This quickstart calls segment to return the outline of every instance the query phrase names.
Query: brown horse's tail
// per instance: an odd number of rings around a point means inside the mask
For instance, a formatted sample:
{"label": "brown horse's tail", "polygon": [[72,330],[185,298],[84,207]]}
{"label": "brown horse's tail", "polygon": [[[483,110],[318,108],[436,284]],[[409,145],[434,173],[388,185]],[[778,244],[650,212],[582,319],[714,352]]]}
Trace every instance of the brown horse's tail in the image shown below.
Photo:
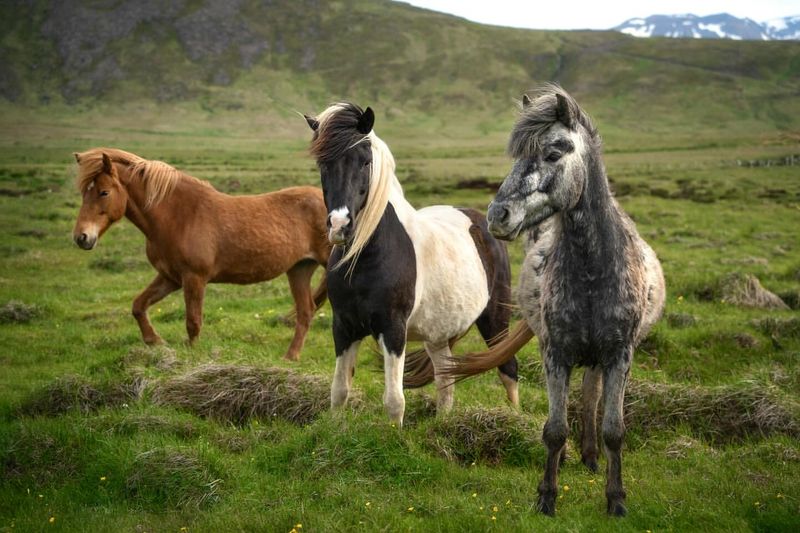
{"label": "brown horse's tail", "polygon": [[[435,375],[435,370],[433,364],[424,347],[413,352],[406,354],[404,373],[403,386],[410,389],[422,387],[434,381]],[[451,351],[458,341],[465,336],[467,332],[448,341]]]}
{"label": "brown horse's tail", "polygon": [[522,320],[515,329],[485,351],[465,355],[451,358],[451,366],[445,370],[442,374],[461,380],[487,371],[497,367],[508,361],[533,338],[534,334],[526,321]]}

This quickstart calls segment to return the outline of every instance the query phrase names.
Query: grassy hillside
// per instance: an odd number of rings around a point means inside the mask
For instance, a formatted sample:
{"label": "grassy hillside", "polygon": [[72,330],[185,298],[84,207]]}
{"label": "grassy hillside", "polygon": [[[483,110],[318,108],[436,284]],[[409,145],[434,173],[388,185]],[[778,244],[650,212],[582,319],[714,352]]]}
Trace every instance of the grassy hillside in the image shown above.
{"label": "grassy hillside", "polygon": [[[605,32],[539,32],[489,27],[389,2],[234,2],[208,9],[205,2],[87,2],[3,2],[0,6],[0,388],[0,530],[246,531],[564,531],[796,531],[800,514],[800,236],[800,118],[798,43],[642,40]],[[416,206],[444,203],[484,208],[493,196],[489,188],[463,188],[466,180],[500,181],[510,166],[503,149],[514,118],[512,98],[543,80],[559,80],[596,120],[606,143],[606,164],[618,198],[662,260],[668,288],[667,314],[637,353],[625,409],[628,425],[623,469],[630,514],[621,521],[605,517],[604,476],[584,471],[574,438],[562,472],[558,516],[550,520],[535,513],[535,491],[546,457],[540,436],[547,410],[537,347],[522,350],[521,412],[510,410],[495,374],[457,385],[454,415],[436,419],[431,388],[407,392],[406,428],[391,428],[383,412],[381,363],[368,342],[361,348],[352,409],[337,417],[325,409],[333,365],[330,306],[317,313],[300,364],[280,359],[294,332],[279,319],[292,305],[286,278],[251,286],[211,285],[206,295],[204,330],[195,348],[185,346],[183,299],[173,294],[151,310],[152,321],[169,346],[150,350],[142,344],[129,305],[153,276],[139,231],[125,220],[110,230],[90,254],[76,248],[70,236],[80,200],[73,184],[73,151],[108,144],[171,163],[234,195],[318,182],[317,170],[307,154],[308,128],[295,111],[317,111],[330,101],[348,97],[377,110],[377,130],[393,151],[406,194]],[[754,275],[793,308],[777,312],[730,304],[726,287],[743,275]],[[459,345],[460,353],[481,346],[475,331]],[[515,281],[523,251],[515,243],[510,248]]]}
{"label": "grassy hillside", "polygon": [[318,109],[336,98],[346,98],[379,106],[389,118],[418,122],[434,116],[449,126],[458,119],[471,129],[496,129],[496,114],[505,112],[513,98],[543,81],[558,81],[595,111],[606,135],[618,147],[692,146],[699,143],[740,144],[754,137],[776,143],[775,133],[800,130],[800,42],[750,42],[632,38],[615,32],[546,32],[484,26],[387,0],[365,0],[273,2],[242,1],[225,3],[173,2],[166,9],[158,2],[67,0],[63,2],[11,1],[0,5],[0,94],[11,107],[22,106],[30,116],[48,116],[68,103],[71,111],[101,107],[107,115],[117,118],[155,104],[154,114],[172,116],[176,105],[190,114],[205,117],[239,115],[246,130],[257,131],[259,119],[283,122],[293,119],[293,111]]}

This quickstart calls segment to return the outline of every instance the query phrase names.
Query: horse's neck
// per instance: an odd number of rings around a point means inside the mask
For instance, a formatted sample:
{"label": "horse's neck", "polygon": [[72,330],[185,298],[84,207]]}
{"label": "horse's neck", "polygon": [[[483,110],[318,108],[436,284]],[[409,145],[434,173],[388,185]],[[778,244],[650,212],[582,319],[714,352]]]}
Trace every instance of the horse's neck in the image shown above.
{"label": "horse's neck", "polygon": [[615,264],[622,255],[618,252],[625,246],[626,239],[623,218],[611,195],[604,167],[599,159],[591,160],[585,188],[576,207],[560,214],[558,218],[561,234],[561,241],[571,248],[572,253],[578,254],[590,263],[596,263],[608,266]]}
{"label": "horse's neck", "polygon": [[128,194],[125,216],[150,240],[154,239],[158,233],[160,226],[159,222],[164,211],[170,209],[171,197],[163,198],[157,205],[147,206],[147,193],[145,181],[139,177],[132,177],[128,169],[118,165],[118,175]]}
{"label": "horse's neck", "polygon": [[413,220],[416,215],[416,210],[408,201],[405,197],[400,183],[394,175],[389,196],[389,201],[392,205],[398,218],[403,225],[407,227],[414,222]]}

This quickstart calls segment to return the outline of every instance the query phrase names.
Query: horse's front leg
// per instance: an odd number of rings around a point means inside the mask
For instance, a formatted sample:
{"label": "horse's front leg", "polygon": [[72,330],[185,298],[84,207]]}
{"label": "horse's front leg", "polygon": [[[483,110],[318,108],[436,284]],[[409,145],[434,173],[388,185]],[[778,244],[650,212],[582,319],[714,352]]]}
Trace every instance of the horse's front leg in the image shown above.
{"label": "horse's front leg", "polygon": [[403,379],[405,363],[406,331],[405,323],[397,320],[376,331],[378,343],[384,356],[385,390],[383,399],[386,411],[391,421],[401,427],[403,423],[405,404],[403,389]]}
{"label": "horse's front leg", "polygon": [[147,312],[148,308],[179,288],[181,286],[159,273],[146,289],[134,300],[132,308],[132,313],[140,328],[144,342],[149,345],[158,344],[164,342],[161,338],[155,331],[149,319]]}
{"label": "horse's front leg", "polygon": [[567,403],[571,368],[554,362],[545,351],[545,370],[549,403],[549,414],[543,430],[543,440],[547,448],[547,455],[544,476],[538,488],[538,500],[537,507],[543,513],[551,516],[555,515],[558,475],[558,470],[562,453],[564,453],[569,430],[567,418]]}
{"label": "horse's front leg", "polygon": [[582,423],[581,446],[581,459],[585,466],[593,472],[597,472],[598,468],[597,462],[598,458],[597,432],[596,419],[598,405],[602,390],[602,370],[598,367],[587,367],[583,376],[582,389]]}
{"label": "horse's front leg", "polygon": [[204,296],[207,280],[197,275],[187,275],[182,279],[186,312],[186,326],[189,344],[192,345],[200,334],[203,320],[203,310]]}
{"label": "horse's front leg", "polygon": [[339,321],[335,314],[333,324],[333,334],[336,353],[336,363],[333,380],[331,388],[331,409],[337,409],[341,408],[346,404],[352,385],[358,349],[361,342],[360,338],[356,338],[347,331],[343,324]]}
{"label": "horse's front leg", "polygon": [[625,432],[624,417],[624,393],[631,364],[633,348],[626,348],[615,365],[603,369],[603,390],[604,412],[602,427],[602,434],[607,462],[607,479],[606,490],[608,514],[615,516],[624,516],[627,512],[624,504],[626,496],[622,481],[621,449],[623,444]]}

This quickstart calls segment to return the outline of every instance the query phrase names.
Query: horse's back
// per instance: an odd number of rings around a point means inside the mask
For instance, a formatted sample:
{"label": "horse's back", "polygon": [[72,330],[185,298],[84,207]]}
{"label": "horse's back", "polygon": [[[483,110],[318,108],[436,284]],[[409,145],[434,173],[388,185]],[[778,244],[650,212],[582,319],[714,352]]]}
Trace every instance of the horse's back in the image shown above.
{"label": "horse's back", "polygon": [[321,191],[314,187],[291,187],[277,191],[255,195],[225,196],[220,202],[219,209],[209,217],[208,232],[216,236],[216,273],[212,280],[221,282],[248,283],[270,279],[284,272],[300,261],[313,260],[325,265],[330,253],[330,245],[325,238],[327,213]]}

